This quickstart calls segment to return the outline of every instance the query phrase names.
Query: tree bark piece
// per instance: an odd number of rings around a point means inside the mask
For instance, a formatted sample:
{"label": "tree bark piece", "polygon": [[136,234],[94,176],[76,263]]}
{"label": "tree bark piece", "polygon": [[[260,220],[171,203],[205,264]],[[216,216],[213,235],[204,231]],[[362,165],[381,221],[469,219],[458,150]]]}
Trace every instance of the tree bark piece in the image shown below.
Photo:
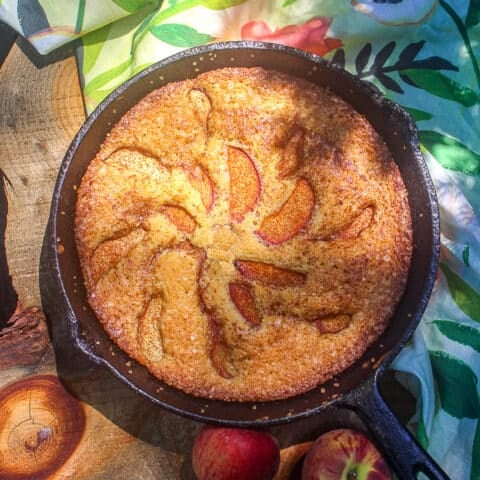
{"label": "tree bark piece", "polygon": [[7,327],[0,331],[0,363],[1,367],[0,372],[11,367],[16,367],[34,365],[42,361],[47,352],[52,348],[51,346],[44,314],[38,307],[32,307],[22,311],[17,311],[7,323]]}

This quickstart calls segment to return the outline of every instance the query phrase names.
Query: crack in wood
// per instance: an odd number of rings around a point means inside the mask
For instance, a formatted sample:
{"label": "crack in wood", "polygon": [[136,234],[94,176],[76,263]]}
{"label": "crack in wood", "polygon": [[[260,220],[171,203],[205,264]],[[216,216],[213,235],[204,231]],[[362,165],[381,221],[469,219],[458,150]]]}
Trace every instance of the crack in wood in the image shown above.
{"label": "crack in wood", "polygon": [[12,184],[1,168],[0,171],[0,330],[8,326],[8,319],[14,314],[18,300],[18,295],[14,288],[11,275],[10,276],[6,252],[6,243],[5,239],[7,223],[8,209],[8,205],[7,188],[14,189]]}

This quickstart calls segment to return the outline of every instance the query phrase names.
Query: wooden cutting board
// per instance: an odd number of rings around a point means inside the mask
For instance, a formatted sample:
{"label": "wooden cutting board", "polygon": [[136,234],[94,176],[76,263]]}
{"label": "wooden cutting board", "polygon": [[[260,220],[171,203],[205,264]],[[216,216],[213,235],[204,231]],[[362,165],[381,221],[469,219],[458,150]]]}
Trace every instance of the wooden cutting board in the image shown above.
{"label": "wooden cutting board", "polygon": [[[0,167],[1,171],[0,194],[0,480],[46,479],[107,480],[114,479],[194,479],[190,458],[193,441],[202,424],[162,410],[132,392],[105,370],[90,364],[76,353],[60,325],[51,325],[43,314],[41,280],[45,267],[41,259],[42,249],[52,193],[60,164],[69,144],[85,118],[75,59],[71,47],[45,57],[38,56],[21,38],[12,48],[0,70]],[[282,447],[282,464],[277,479],[287,479],[306,444],[320,432],[339,425],[359,422],[349,412],[328,414],[271,429]],[[387,389],[398,402],[405,418],[411,413],[405,409],[405,393],[392,383]]]}

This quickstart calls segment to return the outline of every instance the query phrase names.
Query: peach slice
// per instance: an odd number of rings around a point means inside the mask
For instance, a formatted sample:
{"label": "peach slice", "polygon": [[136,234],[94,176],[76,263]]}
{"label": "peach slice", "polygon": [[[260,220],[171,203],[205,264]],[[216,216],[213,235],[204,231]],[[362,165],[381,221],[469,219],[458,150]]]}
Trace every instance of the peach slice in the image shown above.
{"label": "peach slice", "polygon": [[235,377],[238,373],[233,363],[231,348],[226,344],[223,333],[213,315],[209,314],[208,327],[209,353],[212,365],[219,375],[226,379]]}
{"label": "peach slice", "polygon": [[251,324],[256,326],[260,324],[261,320],[256,306],[255,301],[249,286],[240,283],[232,282],[229,285],[229,291],[231,299],[243,317]]}
{"label": "peach slice", "polygon": [[332,315],[321,318],[314,321],[315,325],[321,333],[337,333],[347,328],[351,321],[351,315],[343,314],[337,315]]}
{"label": "peach slice", "polygon": [[86,272],[89,280],[96,284],[100,279],[137,245],[145,238],[145,232],[142,228],[137,228],[127,232],[117,232],[118,237],[107,239],[98,245],[98,247],[94,250],[91,261],[92,261],[90,272]]}
{"label": "peach slice", "polygon": [[266,263],[246,260],[236,260],[234,264],[237,270],[248,280],[257,281],[267,284],[274,287],[282,287],[302,285],[305,281],[305,274],[299,272],[278,267],[274,265]]}
{"label": "peach slice", "polygon": [[198,120],[202,122],[206,122],[212,107],[211,102],[207,94],[202,90],[194,88],[189,91],[188,95],[190,100],[192,104],[193,110]]}
{"label": "peach slice", "polygon": [[363,231],[369,226],[373,219],[374,213],[374,208],[371,206],[367,206],[361,213],[350,222],[341,228],[337,231],[333,233],[328,237],[327,241],[341,240],[345,240],[358,237],[362,231]]}
{"label": "peach slice", "polygon": [[206,263],[207,259],[206,252],[202,249],[197,249],[187,242],[182,248],[193,251],[197,255],[198,261],[198,280],[197,280],[199,300],[202,311],[206,314],[207,320],[206,331],[207,329],[207,347],[208,353],[212,366],[219,375],[227,379],[235,377],[238,373],[233,356],[233,349],[226,340],[217,309],[208,304],[206,300],[206,295],[207,287],[201,282],[201,278],[205,273]]}
{"label": "peach slice", "polygon": [[200,193],[201,200],[204,205],[207,212],[210,212],[214,204],[215,200],[215,191],[214,184],[211,178],[205,170],[201,166],[197,165],[198,166],[184,166],[185,171],[187,172],[188,178],[193,187]]}
{"label": "peach slice", "polygon": [[228,157],[227,161],[230,180],[230,190],[229,194],[230,208],[230,216],[233,221],[237,223],[242,221],[247,213],[253,210],[260,196],[261,190],[261,184],[259,175],[254,163],[250,157],[243,151],[237,148],[228,146]]}
{"label": "peach slice", "polygon": [[277,245],[289,240],[299,233],[310,220],[312,215],[315,202],[315,195],[313,190],[309,184],[305,179],[300,179],[297,183],[291,195],[278,211],[265,218],[256,234],[268,244]]}
{"label": "peach slice", "polygon": [[196,227],[196,222],[183,208],[175,206],[171,206],[167,205],[162,209],[162,213],[181,231],[187,233],[193,233]]}
{"label": "peach slice", "polygon": [[291,134],[283,151],[282,159],[277,166],[278,172],[278,177],[282,179],[289,177],[295,173],[300,168],[302,160],[303,154],[305,131],[300,125],[294,125],[291,130]]}

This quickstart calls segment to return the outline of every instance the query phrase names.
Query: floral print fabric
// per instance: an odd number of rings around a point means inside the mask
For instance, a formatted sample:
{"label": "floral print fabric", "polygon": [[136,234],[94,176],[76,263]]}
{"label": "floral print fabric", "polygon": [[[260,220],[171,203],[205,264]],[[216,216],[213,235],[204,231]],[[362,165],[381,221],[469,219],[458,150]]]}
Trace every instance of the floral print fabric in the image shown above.
{"label": "floral print fabric", "polygon": [[431,299],[417,332],[393,364],[399,378],[418,398],[418,412],[408,425],[421,443],[454,480],[480,479],[480,404],[478,382],[480,367],[480,41],[480,0],[182,0],[101,0],[87,4],[85,0],[54,2],[46,0],[0,0],[0,17],[32,42],[40,52],[45,53],[74,38],[81,37],[78,58],[86,108],[88,113],[117,86],[147,66],[183,49],[211,42],[245,39],[261,40],[294,46],[328,58],[376,87],[407,110],[417,122],[422,148],[437,190],[441,214],[441,265]]}

